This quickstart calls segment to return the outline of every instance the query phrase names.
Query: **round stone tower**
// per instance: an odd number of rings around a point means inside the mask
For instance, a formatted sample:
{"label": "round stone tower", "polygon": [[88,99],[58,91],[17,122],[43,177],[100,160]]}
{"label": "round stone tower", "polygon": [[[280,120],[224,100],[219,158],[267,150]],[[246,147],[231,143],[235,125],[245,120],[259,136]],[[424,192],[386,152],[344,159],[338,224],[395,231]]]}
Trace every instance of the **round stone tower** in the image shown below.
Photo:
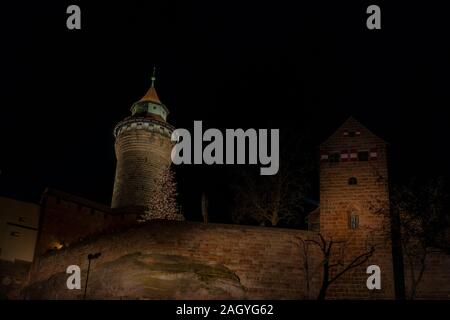
{"label": "round stone tower", "polygon": [[171,136],[174,129],[166,120],[169,113],[168,109],[160,100],[155,89],[155,75],[153,72],[151,87],[143,97],[131,106],[131,115],[117,124],[114,130],[115,142],[115,151],[117,163],[111,208],[148,207],[151,200],[151,195],[158,186],[156,180],[160,173],[171,164],[171,151],[172,147]]}

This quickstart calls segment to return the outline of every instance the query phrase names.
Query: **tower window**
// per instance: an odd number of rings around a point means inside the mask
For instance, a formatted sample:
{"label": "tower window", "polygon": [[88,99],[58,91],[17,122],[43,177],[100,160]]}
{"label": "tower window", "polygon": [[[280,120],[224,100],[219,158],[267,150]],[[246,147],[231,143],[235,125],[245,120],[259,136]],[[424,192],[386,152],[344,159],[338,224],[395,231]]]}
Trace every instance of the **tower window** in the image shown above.
{"label": "tower window", "polygon": [[361,161],[368,161],[369,159],[369,153],[366,151],[362,151],[358,152],[358,160]]}
{"label": "tower window", "polygon": [[353,137],[360,136],[361,132],[360,134],[360,131],[350,131],[346,130],[343,135],[347,137]]}
{"label": "tower window", "polygon": [[353,230],[358,228],[359,226],[359,218],[357,214],[351,213],[348,218],[349,220],[349,229],[351,229]]}
{"label": "tower window", "polygon": [[348,180],[348,185],[357,185],[357,178],[355,177],[350,177]]}
{"label": "tower window", "polygon": [[339,162],[340,160],[340,155],[341,157],[340,153],[333,153],[329,155],[329,161],[332,162]]}

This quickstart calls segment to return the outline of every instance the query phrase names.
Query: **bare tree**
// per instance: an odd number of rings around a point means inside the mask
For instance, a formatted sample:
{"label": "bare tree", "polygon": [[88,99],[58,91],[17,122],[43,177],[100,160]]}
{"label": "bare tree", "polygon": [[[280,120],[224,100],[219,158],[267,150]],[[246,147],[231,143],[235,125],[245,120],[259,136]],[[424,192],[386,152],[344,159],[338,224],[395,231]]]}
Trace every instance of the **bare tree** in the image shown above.
{"label": "bare tree", "polygon": [[154,182],[155,183],[155,187],[153,191],[150,195],[149,207],[145,214],[140,217],[140,222],[156,219],[179,220],[185,220],[177,203],[177,186],[173,170],[169,166],[161,171],[156,178]]}
{"label": "bare tree", "polygon": [[416,296],[418,287],[423,277],[426,267],[428,257],[430,253],[440,251],[450,252],[450,245],[446,234],[450,226],[450,217],[446,209],[448,197],[444,184],[443,178],[439,177],[423,182],[419,181],[417,178],[413,178],[408,184],[392,187],[391,208],[399,215],[400,233],[400,238],[403,254],[409,273],[410,292],[408,298],[413,300]]}
{"label": "bare tree", "polygon": [[302,268],[304,272],[305,286],[306,295],[303,297],[310,300],[311,294],[311,283],[313,278],[317,275],[321,268],[321,264],[315,265],[314,264],[312,259],[311,250],[312,243],[308,240],[306,240],[301,237],[296,237],[297,242],[291,242],[294,244],[299,246],[302,257]]}
{"label": "bare tree", "polygon": [[305,151],[304,140],[297,136],[290,136],[288,133],[281,137],[280,146],[280,165],[278,173],[272,176],[261,176],[257,171],[247,167],[248,170],[234,171],[234,180],[231,184],[234,192],[232,214],[233,221],[236,223],[241,223],[253,221],[261,225],[266,225],[277,226],[281,224],[290,225],[299,220],[304,213],[304,199],[309,187],[309,174],[311,174],[313,168],[311,155]]}
{"label": "bare tree", "polygon": [[[315,240],[305,240],[317,246],[321,251],[323,260],[321,261],[322,269],[322,284],[317,299],[320,300],[324,300],[326,296],[329,286],[350,270],[354,269],[364,264],[375,252],[375,246],[371,245],[367,250],[358,255],[349,258],[349,262],[345,262],[347,253],[346,251],[347,247],[351,240],[341,241],[326,240],[319,232],[319,241]],[[338,246],[338,254],[335,254],[336,246]]]}
{"label": "bare tree", "polygon": [[[349,271],[358,267],[366,263],[375,252],[377,244],[368,244],[365,250],[355,255],[351,255],[351,250],[348,250],[348,247],[352,241],[352,237],[344,241],[326,240],[324,236],[318,233],[319,240],[297,238],[302,256],[302,267],[305,273],[305,281],[306,297],[310,298],[311,282],[312,278],[316,276],[320,271],[322,277],[320,289],[317,298],[319,300],[325,300],[328,288],[337,280]],[[311,247],[317,247],[321,254],[321,259],[319,263],[314,265],[311,256]]]}

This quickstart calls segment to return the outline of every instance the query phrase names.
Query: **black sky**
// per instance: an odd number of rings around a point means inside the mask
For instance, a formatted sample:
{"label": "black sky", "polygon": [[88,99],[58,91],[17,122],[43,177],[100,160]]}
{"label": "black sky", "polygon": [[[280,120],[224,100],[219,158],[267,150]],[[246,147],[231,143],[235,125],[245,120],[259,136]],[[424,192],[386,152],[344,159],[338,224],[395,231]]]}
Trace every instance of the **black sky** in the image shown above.
{"label": "black sky", "polygon": [[[170,110],[169,122],[178,127],[192,128],[193,120],[203,120],[205,127],[232,128],[296,128],[310,137],[311,147],[321,142],[351,114],[390,144],[391,178],[400,180],[412,176],[450,175],[448,144],[450,121],[447,110],[450,103],[450,51],[447,10],[437,1],[378,3],[382,11],[382,30],[371,31],[366,28],[366,7],[373,2],[321,1],[252,3],[207,1],[191,3],[187,1],[101,1],[16,1],[2,4],[0,20],[1,49],[0,130],[0,194],[37,202],[44,187],[49,186],[109,204],[111,196],[115,166],[112,131],[116,123],[129,114],[131,104],[143,96],[150,84],[151,70],[155,64],[158,70],[156,86],[160,97]],[[223,168],[183,167],[178,177],[185,208],[195,220],[199,210],[199,194],[206,188],[219,200],[225,185]],[[82,31],[71,31],[66,28],[66,9],[69,4],[79,4],[82,11]]]}

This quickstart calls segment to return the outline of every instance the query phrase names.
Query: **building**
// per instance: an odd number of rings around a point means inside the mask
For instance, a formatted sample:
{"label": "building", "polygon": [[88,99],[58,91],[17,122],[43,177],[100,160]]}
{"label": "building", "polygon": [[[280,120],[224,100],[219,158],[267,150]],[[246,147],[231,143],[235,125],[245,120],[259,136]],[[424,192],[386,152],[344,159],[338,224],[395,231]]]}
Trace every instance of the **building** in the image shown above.
{"label": "building", "polygon": [[37,235],[40,209],[39,205],[15,200],[3,197],[0,197],[0,260],[4,260],[12,262],[16,260],[27,262],[32,262],[33,258]]}
{"label": "building", "polygon": [[[387,150],[387,143],[370,131],[354,118],[350,117],[324,142],[320,146],[320,210],[313,215],[319,215],[319,231],[325,238],[337,242],[336,250],[341,250],[337,257],[349,260],[375,248],[375,252],[371,260],[376,262],[382,270],[384,296],[393,296],[393,276],[392,255],[390,243],[389,190],[388,181]],[[352,270],[340,278],[337,284],[330,291],[339,290],[339,281],[346,284],[353,283],[362,283],[368,277],[364,272],[367,265],[360,268]],[[378,290],[372,293],[381,294]],[[354,293],[350,294],[355,297]]]}
{"label": "building", "polygon": [[3,197],[0,197],[0,297],[8,295],[12,297],[18,296],[19,289],[22,285],[34,256],[37,236],[40,211],[39,205]]}
{"label": "building", "polygon": [[[131,110],[132,115],[117,124],[113,132],[116,138],[115,147],[117,162],[114,187],[111,208],[116,209],[125,209],[131,206],[151,207],[151,195],[159,188],[158,179],[164,169],[171,165],[171,152],[172,148],[171,135],[174,129],[166,120],[169,113],[168,108],[160,101],[155,88],[155,75],[153,75],[150,89],[141,99],[132,105]],[[170,219],[174,217],[161,216],[160,218]]]}
{"label": "building", "polygon": [[74,244],[99,234],[112,232],[126,226],[135,224],[138,215],[144,212],[143,208],[137,207],[129,207],[127,211],[113,210],[108,206],[71,194],[50,188],[47,188],[42,195],[41,206],[42,216],[40,220],[39,233],[36,248],[37,257],[69,247]]}
{"label": "building", "polygon": [[[35,263],[31,282],[26,291],[28,297],[63,298],[79,298],[79,293],[65,290],[61,266],[75,263],[85,270],[87,262],[86,253],[103,252],[92,274],[92,298],[189,299],[193,298],[296,299],[315,299],[320,291],[323,274],[322,266],[324,257],[319,247],[312,245],[301,247],[298,243],[309,244],[320,241],[320,234],[329,242],[334,241],[331,264],[344,265],[376,246],[376,251],[361,265],[344,274],[328,289],[327,298],[369,299],[394,299],[392,254],[386,230],[389,226],[381,214],[372,211],[372,206],[386,203],[388,199],[386,143],[368,130],[351,117],[328,139],[320,146],[320,173],[321,203],[310,222],[312,230],[292,230],[232,225],[207,224],[164,220],[133,227],[115,232],[102,228],[102,219],[86,215],[81,220],[96,226],[91,231],[92,239],[75,243],[61,250],[66,254],[42,255]],[[139,115],[133,115],[117,125],[116,151],[118,158],[118,171],[113,202],[118,206],[112,211],[124,208],[136,201],[145,206],[148,199],[138,193],[141,188],[153,189],[155,185],[138,185],[143,182],[129,177],[153,180],[154,171],[145,171],[145,158],[153,157],[161,149],[152,150],[154,139],[161,139],[161,133],[154,136],[155,115],[148,114],[148,104]],[[367,276],[366,269],[370,265],[379,265],[382,271],[382,290],[369,290],[366,285]],[[45,282],[51,275],[61,277],[60,281]],[[337,268],[330,271],[331,278],[341,270]],[[113,290],[104,283],[117,283]],[[95,229],[102,230],[103,235],[95,236]],[[60,203],[68,198],[59,193]],[[108,208],[96,208],[104,214]],[[127,193],[127,184],[134,192]],[[74,236],[84,229],[76,229]],[[133,168],[143,172],[141,176]]]}
{"label": "building", "polygon": [[[111,208],[73,195],[50,189],[44,193],[36,256],[22,294],[24,298],[57,299],[77,299],[82,297],[81,290],[67,290],[65,269],[70,265],[79,265],[85,278],[88,265],[88,254],[100,252],[101,256],[92,264],[87,295],[88,299],[315,299],[322,293],[326,261],[329,267],[329,280],[341,274],[328,288],[326,299],[395,299],[393,258],[390,234],[388,173],[387,160],[387,144],[355,119],[351,117],[320,146],[320,207],[311,214],[309,221],[310,230],[299,230],[180,221],[176,217],[155,215],[153,220],[144,224],[137,224],[137,218],[148,211],[151,199],[150,194],[159,188],[157,176],[170,162],[170,136],[173,129],[166,121],[168,110],[160,101],[155,89],[153,76],[151,87],[145,96],[131,107],[131,116],[118,123],[114,131],[117,167]],[[436,254],[430,257],[430,264],[424,275],[424,284],[418,289],[418,296],[424,298],[450,298],[450,255]],[[381,289],[372,290],[367,287],[367,268],[374,265],[381,269]],[[330,247],[329,256],[325,256],[320,243]],[[346,267],[355,261],[361,263],[346,271]]]}
{"label": "building", "polygon": [[[48,188],[43,195],[41,203],[43,210],[43,217],[41,223],[38,242],[38,253],[42,254],[51,251],[59,250],[98,234],[112,232],[121,228],[135,224],[140,216],[148,213],[152,194],[158,186],[158,175],[171,164],[170,156],[172,147],[171,134],[174,128],[166,122],[170,110],[160,101],[155,88],[155,78],[153,74],[151,86],[145,95],[131,107],[131,115],[118,123],[114,130],[117,165],[111,207],[57,190]],[[180,220],[180,217],[171,217],[166,215],[153,218],[172,219]]]}

